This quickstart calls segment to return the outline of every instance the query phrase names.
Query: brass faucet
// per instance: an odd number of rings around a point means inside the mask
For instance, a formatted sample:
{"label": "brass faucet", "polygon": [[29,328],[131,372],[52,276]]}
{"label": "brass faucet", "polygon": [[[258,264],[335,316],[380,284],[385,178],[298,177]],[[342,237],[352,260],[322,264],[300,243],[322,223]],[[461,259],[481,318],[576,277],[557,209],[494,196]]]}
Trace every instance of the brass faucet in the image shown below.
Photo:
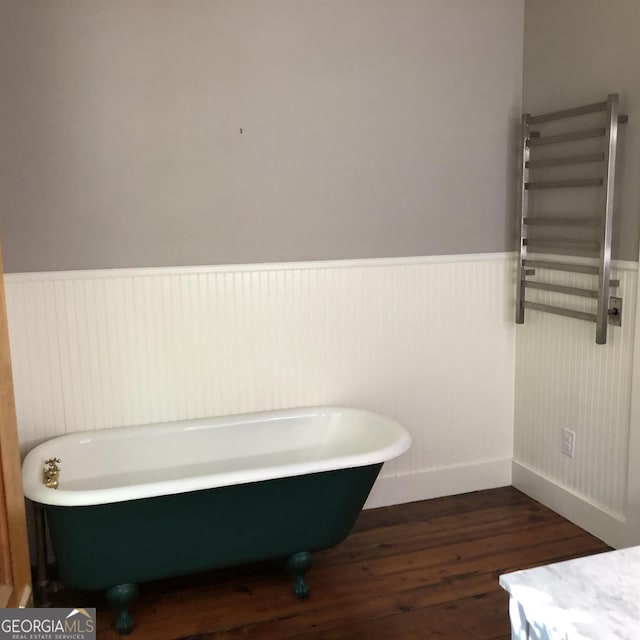
{"label": "brass faucet", "polygon": [[58,465],[62,461],[58,458],[53,458],[45,460],[44,464],[48,466],[43,469],[43,483],[47,488],[56,489],[58,488],[60,469]]}

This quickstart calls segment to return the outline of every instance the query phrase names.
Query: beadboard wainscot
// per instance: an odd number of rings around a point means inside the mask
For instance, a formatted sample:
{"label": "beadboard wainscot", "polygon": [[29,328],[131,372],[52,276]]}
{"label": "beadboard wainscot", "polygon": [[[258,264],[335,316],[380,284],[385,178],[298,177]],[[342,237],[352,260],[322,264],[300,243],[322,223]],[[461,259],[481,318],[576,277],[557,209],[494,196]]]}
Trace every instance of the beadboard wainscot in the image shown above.
{"label": "beadboard wainscot", "polygon": [[[634,262],[613,261],[611,279],[619,279],[620,286],[611,290],[611,295],[623,297],[622,327],[609,326],[606,345],[595,345],[595,324],[527,309],[524,324],[518,326],[516,342],[516,387],[513,485],[614,546],[625,546],[630,543],[627,521],[627,497],[629,440],[638,264]],[[594,301],[567,295],[527,289],[527,300],[587,311],[592,310]],[[597,288],[596,276],[566,272],[554,272],[538,269],[534,279],[575,287]],[[575,457],[571,458],[561,453],[562,428],[572,429],[576,434]],[[556,262],[567,259],[560,256],[545,256]],[[589,260],[572,258],[572,262],[590,264]]]}
{"label": "beadboard wainscot", "polygon": [[413,445],[407,454],[386,465],[367,506],[378,506],[506,485],[511,483],[513,440],[515,326],[513,322],[514,254],[488,254],[248,265],[125,269],[7,274],[6,286],[20,438],[24,453],[41,441],[67,432],[312,405],[347,405],[375,410],[395,418],[411,430]]}

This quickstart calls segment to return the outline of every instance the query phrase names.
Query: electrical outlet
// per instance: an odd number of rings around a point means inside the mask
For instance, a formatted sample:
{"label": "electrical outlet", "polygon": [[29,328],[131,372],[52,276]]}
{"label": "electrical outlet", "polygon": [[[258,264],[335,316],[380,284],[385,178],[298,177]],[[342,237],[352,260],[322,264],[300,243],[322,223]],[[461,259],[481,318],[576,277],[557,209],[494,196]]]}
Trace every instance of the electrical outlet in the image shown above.
{"label": "electrical outlet", "polygon": [[575,444],[576,436],[575,432],[567,428],[563,428],[562,433],[562,453],[574,459],[575,453]]}

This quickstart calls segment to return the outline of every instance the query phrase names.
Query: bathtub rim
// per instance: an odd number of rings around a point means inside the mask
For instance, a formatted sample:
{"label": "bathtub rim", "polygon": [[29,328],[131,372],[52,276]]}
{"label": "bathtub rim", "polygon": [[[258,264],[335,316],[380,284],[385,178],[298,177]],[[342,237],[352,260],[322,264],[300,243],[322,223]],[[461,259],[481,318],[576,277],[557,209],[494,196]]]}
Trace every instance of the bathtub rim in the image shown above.
{"label": "bathtub rim", "polygon": [[[405,427],[395,420],[379,412],[344,406],[311,406],[202,418],[73,432],[49,439],[33,448],[25,457],[22,470],[24,496],[43,505],[77,507],[107,504],[251,483],[357,467],[383,463],[401,455],[408,450],[411,444],[411,436]],[[350,413],[361,419],[372,418],[382,422],[395,438],[390,445],[372,451],[303,462],[217,473],[163,481],[157,481],[111,488],[74,490],[66,489],[48,489],[42,483],[42,461],[54,453],[43,453],[51,448],[53,443],[77,442],[90,436],[96,439],[112,437],[114,433],[125,434],[155,427],[157,431],[169,431],[210,422],[210,427],[216,428],[251,421],[301,417],[331,412]]]}

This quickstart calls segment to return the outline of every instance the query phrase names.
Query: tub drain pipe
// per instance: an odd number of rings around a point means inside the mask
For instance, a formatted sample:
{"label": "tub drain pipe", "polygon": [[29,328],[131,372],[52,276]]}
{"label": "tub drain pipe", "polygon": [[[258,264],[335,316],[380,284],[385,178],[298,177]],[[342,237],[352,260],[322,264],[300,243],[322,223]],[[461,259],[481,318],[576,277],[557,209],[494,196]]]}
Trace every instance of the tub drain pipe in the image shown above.
{"label": "tub drain pipe", "polygon": [[46,531],[44,510],[43,505],[33,502],[35,533],[36,559],[36,588],[37,606],[42,607],[50,607],[51,603],[49,599],[49,583],[47,561],[47,554]]}

